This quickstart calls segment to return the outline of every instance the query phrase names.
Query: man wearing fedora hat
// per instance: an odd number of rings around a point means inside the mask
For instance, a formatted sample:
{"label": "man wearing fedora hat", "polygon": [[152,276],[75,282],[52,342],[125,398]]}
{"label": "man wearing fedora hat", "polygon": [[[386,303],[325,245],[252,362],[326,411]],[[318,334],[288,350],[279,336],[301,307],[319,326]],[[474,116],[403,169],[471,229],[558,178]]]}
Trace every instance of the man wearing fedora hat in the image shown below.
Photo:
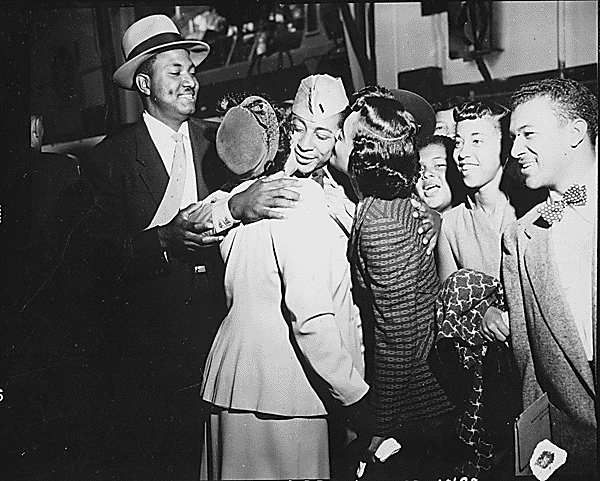
{"label": "man wearing fedora hat", "polygon": [[[213,153],[210,125],[193,117],[199,88],[195,70],[209,54],[209,46],[202,41],[182,38],[174,23],[166,15],[151,15],[137,21],[127,29],[121,41],[126,62],[115,71],[113,79],[120,88],[138,91],[145,110],[136,124],[106,139],[92,150],[82,169],[82,176],[94,195],[94,207],[85,218],[85,227],[90,234],[90,242],[105,262],[103,267],[111,293],[110,329],[117,348],[113,365],[115,396],[114,408],[107,415],[106,430],[113,448],[121,452],[130,451],[141,469],[148,469],[148,455],[157,462],[155,474],[162,479],[178,465],[177,455],[198,460],[203,412],[198,394],[204,360],[216,329],[225,312],[222,264],[215,242],[221,237],[208,235],[210,212],[191,221],[190,216],[210,193],[207,178],[212,174],[206,162]],[[268,208],[289,205],[298,195],[284,188],[295,183],[290,178],[269,182],[262,182],[241,196],[254,206],[253,216],[281,216]],[[197,477],[197,462],[185,472],[178,473],[177,480]]]}

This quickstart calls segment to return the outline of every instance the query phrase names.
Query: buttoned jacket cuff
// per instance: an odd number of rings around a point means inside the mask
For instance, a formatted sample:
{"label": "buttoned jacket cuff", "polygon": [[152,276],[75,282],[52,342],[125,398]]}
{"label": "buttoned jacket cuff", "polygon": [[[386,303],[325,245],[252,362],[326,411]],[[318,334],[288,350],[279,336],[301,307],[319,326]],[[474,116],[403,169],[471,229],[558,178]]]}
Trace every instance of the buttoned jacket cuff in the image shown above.
{"label": "buttoned jacket cuff", "polygon": [[231,197],[229,194],[226,198],[219,199],[212,202],[212,210],[211,214],[212,222],[215,234],[221,233],[238,224],[239,222],[232,217],[229,207],[228,202]]}

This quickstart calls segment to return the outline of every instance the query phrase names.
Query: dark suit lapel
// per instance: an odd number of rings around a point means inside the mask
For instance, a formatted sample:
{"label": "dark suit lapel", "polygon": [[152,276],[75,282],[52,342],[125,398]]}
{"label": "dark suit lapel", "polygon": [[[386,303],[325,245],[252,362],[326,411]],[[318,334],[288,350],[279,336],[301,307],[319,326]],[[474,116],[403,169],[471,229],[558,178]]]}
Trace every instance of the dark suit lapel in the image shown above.
{"label": "dark suit lapel", "polygon": [[[135,167],[140,176],[156,203],[156,208],[160,205],[168,184],[169,177],[159,153],[150,136],[149,132],[143,119],[139,120],[135,134],[137,146],[137,155]],[[204,140],[202,127],[191,121],[188,123],[192,148],[192,152],[195,169],[197,192],[199,200],[203,199],[208,196],[210,192],[205,183],[202,169],[203,165],[203,150],[199,147]]]}
{"label": "dark suit lapel", "polygon": [[203,154],[199,146],[203,138],[203,129],[197,124],[189,120],[188,124],[190,135],[190,139],[192,147],[193,159],[195,170],[197,191],[198,199],[201,200],[208,196],[210,192],[204,181],[203,169]]}
{"label": "dark suit lapel", "polygon": [[560,280],[550,242],[550,229],[531,224],[525,228],[525,236],[528,240],[525,249],[524,257],[527,274],[533,288],[534,295],[545,322],[567,359],[587,385],[591,391],[595,391],[590,369],[575,323],[572,313],[560,286]]}
{"label": "dark suit lapel", "polygon": [[169,179],[169,177],[159,153],[151,138],[148,130],[142,118],[137,124],[136,138],[137,148],[136,169],[152,196],[158,207],[165,193]]}

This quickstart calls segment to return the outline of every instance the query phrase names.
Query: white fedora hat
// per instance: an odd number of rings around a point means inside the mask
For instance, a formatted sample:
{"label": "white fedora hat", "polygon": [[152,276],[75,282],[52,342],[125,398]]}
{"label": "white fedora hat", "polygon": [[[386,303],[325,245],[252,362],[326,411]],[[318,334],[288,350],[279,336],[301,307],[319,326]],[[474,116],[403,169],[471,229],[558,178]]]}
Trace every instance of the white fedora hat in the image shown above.
{"label": "white fedora hat", "polygon": [[209,45],[199,40],[187,40],[182,38],[180,33],[176,26],[168,16],[160,14],[145,17],[135,22],[124,33],[122,41],[122,49],[126,62],[116,70],[112,78],[120,87],[130,90],[135,90],[134,81],[134,75],[136,71],[143,62],[160,51],[181,48],[189,51],[192,62],[197,66],[208,56],[210,49]]}

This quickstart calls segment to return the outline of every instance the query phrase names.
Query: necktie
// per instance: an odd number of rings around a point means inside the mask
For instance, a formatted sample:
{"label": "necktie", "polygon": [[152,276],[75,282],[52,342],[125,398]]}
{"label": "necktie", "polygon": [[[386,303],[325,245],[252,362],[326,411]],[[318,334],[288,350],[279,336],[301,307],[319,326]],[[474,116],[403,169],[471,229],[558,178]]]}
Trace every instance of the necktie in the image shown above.
{"label": "necktie", "polygon": [[169,181],[165,193],[156,213],[150,224],[146,229],[167,224],[177,215],[180,209],[186,180],[186,158],[183,140],[183,134],[179,133],[175,133],[172,137],[175,142],[175,146],[173,159]]}
{"label": "necktie", "polygon": [[567,189],[562,199],[556,201],[548,202],[539,208],[538,211],[543,219],[550,225],[557,221],[562,220],[565,208],[569,205],[580,206],[585,205],[587,196],[586,186],[575,184]]}
{"label": "necktie", "polygon": [[186,161],[185,148],[183,142],[183,133],[174,133],[172,137],[176,144],[175,147],[169,183],[165,194],[172,204],[176,214],[179,211],[185,185],[186,173]]}

